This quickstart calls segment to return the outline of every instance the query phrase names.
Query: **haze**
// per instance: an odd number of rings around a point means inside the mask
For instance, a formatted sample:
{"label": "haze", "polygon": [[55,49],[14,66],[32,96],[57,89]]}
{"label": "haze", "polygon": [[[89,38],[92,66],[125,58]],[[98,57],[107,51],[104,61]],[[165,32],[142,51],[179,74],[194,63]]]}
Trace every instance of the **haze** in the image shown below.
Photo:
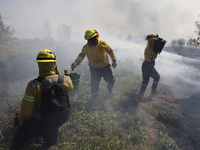
{"label": "haze", "polygon": [[[48,19],[50,22],[51,37],[59,41],[58,31],[61,24],[71,26],[72,32],[71,42],[77,42],[74,44],[66,43],[66,50],[61,53],[57,53],[59,70],[70,68],[70,64],[75,60],[85,42],[84,34],[87,29],[96,29],[100,35],[100,39],[105,40],[114,49],[119,65],[121,60],[130,60],[135,62],[131,64],[137,66],[137,72],[141,73],[141,66],[144,53],[144,49],[146,45],[145,36],[150,33],[156,33],[167,41],[167,44],[170,44],[171,40],[181,38],[186,39],[190,37],[196,37],[195,32],[194,34],[195,28],[194,22],[200,19],[200,1],[198,0],[183,1],[179,0],[170,0],[166,1],[162,0],[102,0],[98,1],[90,0],[59,0],[55,1],[51,0],[28,0],[19,0],[15,1],[9,0],[0,0],[0,14],[3,16],[5,24],[10,26],[16,30],[14,36],[22,39],[27,38],[32,39],[37,38],[44,39],[45,35],[43,25],[44,20]],[[174,80],[178,79],[182,81],[187,82],[194,85],[195,89],[188,90],[186,85],[185,90],[181,88],[181,95],[187,96],[196,93],[200,87],[196,83],[197,70],[191,66],[186,65],[181,62],[188,61],[187,58],[182,57],[163,51],[156,60],[156,67],[162,78],[163,83],[166,79],[166,84],[175,84]],[[129,42],[122,40],[130,35],[134,36],[134,41],[129,40]],[[194,62],[193,58],[188,60]],[[67,55],[71,58],[66,59]],[[177,90],[181,87],[178,85]],[[191,73],[187,71],[191,69]],[[188,93],[184,91],[190,91]],[[182,75],[180,79],[180,74]]]}
{"label": "haze", "polygon": [[189,0],[185,1],[179,0],[166,0],[168,1],[160,0],[101,0],[97,1],[91,0],[42,0],[16,0],[18,1],[10,0],[0,0],[0,13],[4,18],[4,22],[16,30],[14,37],[15,36],[19,38],[28,38],[33,39],[37,37],[43,39],[44,37],[43,22],[46,19],[50,19],[51,37],[58,40],[58,29],[60,24],[64,23],[72,28],[72,41],[85,42],[83,37],[85,30],[90,28],[95,29],[100,32],[101,39],[107,40],[120,34],[125,36],[132,35],[136,37],[140,36],[144,36],[152,32],[157,33],[168,41],[173,39],[193,37],[195,36],[195,29],[194,22],[200,19],[199,17],[200,11],[200,0]]}

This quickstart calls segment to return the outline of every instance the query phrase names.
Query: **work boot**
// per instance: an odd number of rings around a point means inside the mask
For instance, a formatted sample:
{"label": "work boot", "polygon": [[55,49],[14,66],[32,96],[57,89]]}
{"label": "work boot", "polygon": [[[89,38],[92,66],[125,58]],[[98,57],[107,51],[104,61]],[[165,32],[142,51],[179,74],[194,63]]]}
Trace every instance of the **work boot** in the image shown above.
{"label": "work boot", "polygon": [[57,145],[53,145],[47,150],[59,150]]}
{"label": "work boot", "polygon": [[159,93],[157,91],[153,91],[152,90],[151,95],[155,95]]}
{"label": "work boot", "polygon": [[144,91],[140,91],[138,95],[138,100],[140,100],[144,98]]}
{"label": "work boot", "polygon": [[139,97],[143,97],[144,95],[144,91],[140,91],[138,95]]}
{"label": "work boot", "polygon": [[94,93],[96,94],[92,94],[92,98],[97,98],[99,95],[99,93]]}
{"label": "work boot", "polygon": [[157,94],[159,93],[156,91],[152,91],[150,96],[148,98],[149,100],[153,100],[151,99]]}
{"label": "work boot", "polygon": [[114,88],[108,87],[108,91],[110,95],[112,95],[113,89]]}
{"label": "work boot", "polygon": [[154,96],[158,94],[158,92],[156,91],[152,91],[150,97],[149,95],[149,99],[152,99]]}
{"label": "work boot", "polygon": [[57,145],[54,145],[52,146],[47,150],[59,150],[59,149]]}
{"label": "work boot", "polygon": [[147,86],[146,85],[142,85],[138,96],[139,96],[139,98],[140,100],[143,96],[144,98],[144,93],[146,89]]}
{"label": "work boot", "polygon": [[152,85],[151,90],[151,94],[153,97],[156,93],[157,94],[156,88],[157,89],[158,82],[154,82]]}

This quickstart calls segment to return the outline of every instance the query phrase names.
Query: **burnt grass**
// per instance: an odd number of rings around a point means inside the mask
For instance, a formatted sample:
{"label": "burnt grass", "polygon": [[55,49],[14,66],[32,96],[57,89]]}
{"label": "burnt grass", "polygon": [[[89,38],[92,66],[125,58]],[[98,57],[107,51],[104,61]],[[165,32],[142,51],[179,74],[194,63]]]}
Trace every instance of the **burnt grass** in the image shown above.
{"label": "burnt grass", "polygon": [[[180,115],[176,118],[171,119],[170,116],[163,118],[164,117],[158,115],[157,119],[167,126],[169,134],[168,135],[176,141],[178,146],[181,150],[199,150],[200,148],[200,108],[199,110],[200,104],[200,93],[196,93],[198,94],[194,94],[188,98],[177,99],[173,101],[178,105],[179,105],[182,110],[182,113],[180,117]],[[186,57],[196,59],[198,59],[200,55],[199,52],[199,48],[189,47],[165,47],[165,51],[167,51],[171,53],[173,53]],[[193,66],[199,70],[199,64],[188,64]]]}
{"label": "burnt grass", "polygon": [[159,115],[158,113],[157,119],[164,124],[167,128],[168,136],[175,140],[178,146],[181,150],[199,150],[200,148],[200,108],[199,110],[200,102],[200,93],[190,96],[192,97],[182,99],[178,99],[174,101],[177,105],[179,105],[182,110],[182,113],[176,117],[173,117],[168,113],[165,114],[165,118],[164,115]]}

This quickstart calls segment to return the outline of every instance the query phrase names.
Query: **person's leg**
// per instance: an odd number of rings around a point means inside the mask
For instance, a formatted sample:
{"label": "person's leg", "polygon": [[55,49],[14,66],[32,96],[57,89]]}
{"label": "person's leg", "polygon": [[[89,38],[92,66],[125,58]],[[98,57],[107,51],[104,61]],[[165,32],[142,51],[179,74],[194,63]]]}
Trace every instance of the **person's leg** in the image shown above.
{"label": "person's leg", "polygon": [[91,89],[92,97],[94,98],[98,96],[99,95],[98,91],[99,89],[99,85],[101,78],[101,74],[100,74],[98,69],[90,67],[91,75]]}
{"label": "person's leg", "polygon": [[139,94],[140,97],[144,96],[144,92],[146,91],[147,86],[149,82],[151,70],[151,65],[150,67],[149,63],[145,62],[143,62],[142,67],[142,73],[143,79]]}
{"label": "person's leg", "polygon": [[22,123],[22,125],[18,127],[18,128],[15,134],[12,144],[12,148],[16,150],[18,150],[23,149],[25,144],[29,139],[37,136],[40,135],[40,131],[41,121],[31,116],[32,117],[30,117]]}
{"label": "person's leg", "polygon": [[107,82],[108,86],[107,87],[109,94],[112,94],[114,84],[116,79],[114,77],[112,73],[112,71],[109,63],[105,68],[103,68],[102,72],[103,70],[103,77],[106,82]]}
{"label": "person's leg", "polygon": [[142,84],[140,89],[139,96],[144,96],[144,92],[146,91],[147,86],[149,82],[150,76],[146,74],[143,74],[143,79]]}
{"label": "person's leg", "polygon": [[151,94],[153,95],[157,93],[156,91],[157,87],[160,77],[159,73],[157,72],[155,68],[153,68],[151,75],[152,78],[154,79],[153,82],[151,89]]}
{"label": "person's leg", "polygon": [[51,148],[54,147],[58,147],[56,146],[57,144],[57,140],[59,127],[55,127],[51,126],[53,127],[49,126],[45,126],[43,129],[42,133],[44,142],[44,145],[43,146],[45,150],[48,150],[51,146]]}

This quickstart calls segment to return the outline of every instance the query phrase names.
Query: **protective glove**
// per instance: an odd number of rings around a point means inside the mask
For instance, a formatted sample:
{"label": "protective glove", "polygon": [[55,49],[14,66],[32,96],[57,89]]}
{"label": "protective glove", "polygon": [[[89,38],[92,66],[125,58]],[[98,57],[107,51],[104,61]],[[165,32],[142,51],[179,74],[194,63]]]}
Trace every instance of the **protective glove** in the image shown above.
{"label": "protective glove", "polygon": [[116,60],[113,60],[112,62],[112,66],[114,69],[117,65]]}
{"label": "protective glove", "polygon": [[71,74],[69,70],[64,70],[64,72],[66,76],[70,76],[71,78]]}
{"label": "protective glove", "polygon": [[72,63],[71,66],[72,72],[74,69],[77,65],[77,63]]}
{"label": "protective glove", "polygon": [[13,121],[14,121],[14,125],[17,126],[18,126],[18,123],[19,121],[17,117],[18,113],[17,112],[14,116]]}

